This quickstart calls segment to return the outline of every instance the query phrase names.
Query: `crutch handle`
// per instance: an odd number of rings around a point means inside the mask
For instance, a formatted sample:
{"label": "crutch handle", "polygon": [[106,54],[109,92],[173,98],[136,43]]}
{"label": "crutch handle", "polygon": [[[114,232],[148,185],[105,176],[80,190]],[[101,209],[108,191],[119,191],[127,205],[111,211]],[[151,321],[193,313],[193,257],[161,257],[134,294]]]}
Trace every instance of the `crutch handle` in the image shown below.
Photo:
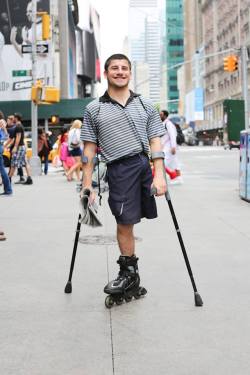
{"label": "crutch handle", "polygon": [[151,187],[150,195],[153,196],[157,194],[157,188],[154,186]]}

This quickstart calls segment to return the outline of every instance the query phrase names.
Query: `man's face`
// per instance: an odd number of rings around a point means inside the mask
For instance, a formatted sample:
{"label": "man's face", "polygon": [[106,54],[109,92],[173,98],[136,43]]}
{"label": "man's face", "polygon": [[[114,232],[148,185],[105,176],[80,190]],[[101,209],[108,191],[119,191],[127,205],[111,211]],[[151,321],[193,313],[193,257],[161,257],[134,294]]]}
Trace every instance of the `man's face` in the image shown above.
{"label": "man's face", "polygon": [[9,116],[7,119],[7,126],[10,127],[14,125],[14,117],[13,116]]}
{"label": "man's face", "polygon": [[160,117],[162,121],[165,121],[167,117],[165,115],[163,112],[160,112]]}
{"label": "man's face", "polygon": [[108,82],[108,85],[116,88],[120,88],[127,87],[131,78],[131,72],[128,61],[124,59],[120,60],[112,60],[108,68],[108,71],[104,71],[104,75]]}
{"label": "man's face", "polygon": [[29,22],[32,22],[32,2],[29,2],[26,9],[26,15]]}

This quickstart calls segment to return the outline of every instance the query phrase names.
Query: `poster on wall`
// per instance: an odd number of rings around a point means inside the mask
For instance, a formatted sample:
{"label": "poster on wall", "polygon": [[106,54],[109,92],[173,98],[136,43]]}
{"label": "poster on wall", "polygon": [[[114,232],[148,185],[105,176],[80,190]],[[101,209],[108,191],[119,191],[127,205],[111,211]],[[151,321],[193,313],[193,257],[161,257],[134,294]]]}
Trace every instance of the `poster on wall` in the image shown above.
{"label": "poster on wall", "polygon": [[[29,100],[30,98],[32,82],[32,62],[31,58],[32,30],[32,1],[28,0],[1,0],[0,3],[0,101]],[[39,53],[37,56],[37,79],[41,79],[44,84],[49,85],[53,84],[52,65],[50,53]],[[49,0],[37,0],[37,11],[45,11],[49,14],[50,6]],[[41,43],[46,46],[47,41],[41,41],[42,25],[40,16],[37,19],[37,44]],[[26,53],[23,53],[25,49]]]}

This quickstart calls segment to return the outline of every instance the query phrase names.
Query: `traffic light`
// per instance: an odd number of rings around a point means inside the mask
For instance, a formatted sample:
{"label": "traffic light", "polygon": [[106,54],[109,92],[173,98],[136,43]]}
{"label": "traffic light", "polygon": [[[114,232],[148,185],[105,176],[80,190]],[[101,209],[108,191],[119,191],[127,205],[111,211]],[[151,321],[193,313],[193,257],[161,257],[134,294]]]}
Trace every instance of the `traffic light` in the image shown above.
{"label": "traffic light", "polygon": [[47,40],[50,39],[50,18],[49,14],[45,13],[46,14],[42,14],[42,38],[43,40]]}
{"label": "traffic light", "polygon": [[58,88],[50,86],[44,86],[43,94],[42,96],[42,100],[48,103],[56,103],[60,101],[60,90]]}
{"label": "traffic light", "polygon": [[231,60],[231,62],[233,71],[239,70],[238,69],[238,56],[234,55],[232,56],[231,57],[232,62]]}
{"label": "traffic light", "polygon": [[238,56],[234,55],[231,55],[224,58],[224,71],[233,72],[237,70],[238,70]]}
{"label": "traffic light", "polygon": [[224,60],[224,71],[229,71],[229,57],[226,57],[222,60]]}
{"label": "traffic light", "polygon": [[54,125],[59,123],[59,116],[57,115],[52,115],[50,119],[49,120],[50,123]]}
{"label": "traffic light", "polygon": [[39,80],[37,80],[35,85],[32,85],[31,92],[31,99],[34,103],[38,104],[40,102],[42,95],[42,82]]}

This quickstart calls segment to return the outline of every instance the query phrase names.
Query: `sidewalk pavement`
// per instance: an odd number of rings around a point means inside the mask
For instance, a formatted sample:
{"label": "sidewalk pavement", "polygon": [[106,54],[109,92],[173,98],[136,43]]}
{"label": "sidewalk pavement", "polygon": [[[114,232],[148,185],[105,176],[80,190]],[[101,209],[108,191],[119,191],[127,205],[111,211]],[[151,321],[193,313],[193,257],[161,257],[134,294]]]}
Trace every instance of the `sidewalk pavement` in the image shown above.
{"label": "sidewalk pavement", "polygon": [[[74,273],[72,294],[64,295],[64,287],[67,281],[79,208],[75,184],[67,182],[60,172],[51,172],[48,176],[35,177],[33,186],[15,186],[13,197],[3,197],[0,202],[1,228],[5,230],[8,240],[0,244],[1,303],[0,308],[0,372],[4,375],[167,375],[248,375],[250,362],[249,356],[250,346],[250,297],[249,204],[238,199],[237,180],[234,175],[224,171],[237,165],[238,159],[234,152],[226,160],[214,159],[216,172],[212,173],[208,164],[207,174],[202,168],[204,160],[186,152],[185,157],[185,185],[171,187],[172,199],[198,289],[204,301],[204,307],[195,307],[192,288],[168,208],[164,198],[158,198],[159,219],[151,221],[144,221],[136,226],[137,252],[142,283],[148,290],[147,297],[107,310],[104,305],[103,286],[117,274],[117,244],[79,244]],[[109,211],[106,192],[99,212],[104,225],[101,229],[93,229],[83,226],[80,236],[83,242],[115,235],[115,223]]]}

